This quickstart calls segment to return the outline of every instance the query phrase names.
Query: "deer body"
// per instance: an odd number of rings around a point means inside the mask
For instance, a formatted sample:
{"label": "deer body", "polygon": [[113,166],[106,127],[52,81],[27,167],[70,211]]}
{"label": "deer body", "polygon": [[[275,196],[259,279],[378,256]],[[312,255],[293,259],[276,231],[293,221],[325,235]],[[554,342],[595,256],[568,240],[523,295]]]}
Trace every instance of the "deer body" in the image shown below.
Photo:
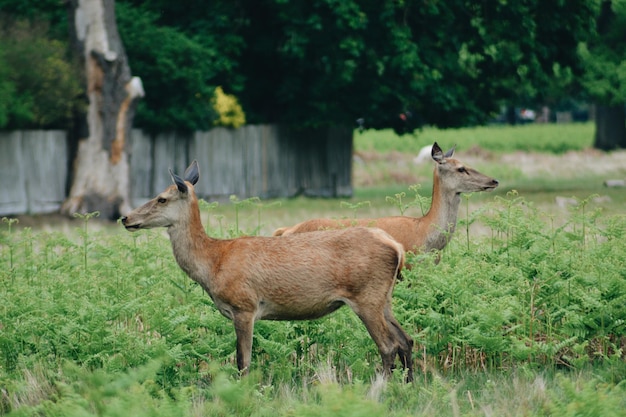
{"label": "deer body", "polygon": [[273,236],[286,236],[298,233],[341,228],[352,226],[360,226],[381,228],[387,232],[408,251],[415,253],[442,249],[446,246],[455,230],[457,221],[461,193],[484,191],[490,191],[498,187],[498,181],[479,172],[465,165],[458,160],[453,158],[454,148],[444,154],[438,144],[434,143],[431,154],[436,163],[433,175],[433,189],[431,206],[427,214],[422,217],[395,216],[372,219],[313,219],[302,222],[291,227],[284,227],[276,230]]}
{"label": "deer body", "polygon": [[390,374],[396,354],[407,371],[407,378],[412,379],[412,340],[395,319],[391,310],[391,299],[394,283],[404,261],[404,249],[383,230],[372,228],[357,228],[288,236],[281,238],[255,236],[232,239],[215,239],[207,236],[201,223],[198,202],[193,187],[199,176],[196,161],[185,172],[185,181],[172,173],[175,184],[121,220],[124,225],[130,231],[146,228],[166,227],[171,240],[174,256],[180,267],[209,294],[219,311],[234,322],[237,339],[237,365],[241,372],[247,372],[250,367],[254,321],[259,320],[300,320],[320,318],[347,304],[360,317],[377,346],[383,362],[383,373]]}

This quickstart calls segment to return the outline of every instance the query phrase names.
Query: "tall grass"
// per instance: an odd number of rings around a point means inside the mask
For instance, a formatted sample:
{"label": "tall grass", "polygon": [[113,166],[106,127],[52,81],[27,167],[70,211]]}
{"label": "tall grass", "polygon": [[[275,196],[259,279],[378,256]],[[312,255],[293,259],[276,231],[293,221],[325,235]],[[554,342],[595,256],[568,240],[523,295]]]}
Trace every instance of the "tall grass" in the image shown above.
{"label": "tall grass", "polygon": [[[417,383],[405,386],[399,372],[386,384],[376,377],[380,360],[374,344],[358,319],[347,307],[321,320],[305,322],[259,322],[255,325],[252,376],[240,380],[235,359],[235,336],[231,323],[219,314],[208,296],[177,267],[166,235],[158,229],[139,233],[91,231],[88,216],[74,235],[17,229],[12,219],[4,221],[0,239],[0,413],[18,416],[42,415],[59,416],[341,415],[446,416],[473,415],[563,415],[618,416],[626,405],[624,346],[626,342],[626,267],[622,259],[626,249],[626,218],[601,216],[583,199],[558,225],[515,192],[494,199],[461,221],[458,234],[437,265],[427,256],[397,284],[394,296],[394,313],[416,342]],[[204,225],[213,237],[227,237],[258,232],[258,223],[249,230],[215,221]],[[470,223],[486,230],[480,237],[469,236]],[[390,199],[402,209],[408,204],[402,195]],[[203,214],[209,217],[216,206],[205,204]],[[242,202],[232,208],[239,216]]]}

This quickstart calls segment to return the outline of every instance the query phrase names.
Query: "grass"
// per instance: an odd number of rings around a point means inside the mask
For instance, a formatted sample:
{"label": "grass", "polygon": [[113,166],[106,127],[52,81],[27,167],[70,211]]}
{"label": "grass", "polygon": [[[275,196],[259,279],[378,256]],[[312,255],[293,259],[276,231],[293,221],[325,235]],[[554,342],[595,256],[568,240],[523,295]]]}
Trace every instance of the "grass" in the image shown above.
{"label": "grass", "polygon": [[[266,416],[379,416],[621,416],[626,405],[626,313],[623,307],[626,300],[626,224],[623,189],[598,189],[613,200],[599,203],[590,196],[597,193],[600,175],[584,175],[574,170],[565,176],[542,177],[498,158],[489,159],[479,152],[471,164],[503,181],[495,193],[477,193],[463,200],[457,233],[437,266],[427,258],[416,269],[406,272],[394,291],[394,314],[415,340],[416,383],[405,385],[399,371],[386,383],[377,376],[380,359],[374,345],[357,317],[345,308],[319,321],[256,323],[251,376],[241,379],[236,371],[233,325],[218,313],[209,297],[177,267],[166,234],[160,229],[130,235],[118,225],[104,226],[89,214],[60,230],[29,228],[11,218],[0,222],[0,414],[14,416]],[[359,217],[406,213],[419,216],[430,195],[432,165],[397,164],[387,149],[355,169],[355,178],[383,176],[376,170],[405,169],[397,178],[420,179],[421,188],[410,189],[406,182],[385,182],[355,189],[355,197],[344,201],[300,198],[276,201],[232,200],[229,204],[202,204],[206,232],[217,237],[270,233],[275,227],[318,216]],[[555,196],[578,196],[573,205],[561,208],[554,204]],[[356,139],[356,152],[365,152],[365,144]],[[465,160],[466,145],[459,145],[459,158]]]}
{"label": "grass", "polygon": [[[585,201],[570,211],[562,228],[544,220],[530,202],[514,194],[494,199],[459,225],[458,235],[444,253],[442,263],[422,262],[419,269],[405,273],[394,294],[394,312],[416,341],[417,383],[405,386],[399,373],[387,384],[376,379],[379,359],[373,343],[354,314],[345,309],[316,322],[257,322],[252,377],[239,380],[234,360],[234,333],[231,324],[217,312],[209,298],[179,270],[173,259],[166,235],[159,230],[130,234],[122,230],[101,232],[90,230],[92,219],[82,219],[73,240],[62,234],[19,229],[7,218],[1,233],[0,314],[0,410],[9,415],[178,415],[389,415],[393,416],[524,415],[619,415],[625,404],[624,311],[626,269],[621,261],[626,245],[626,218],[602,217],[585,209]],[[465,225],[483,222],[490,233],[470,241]],[[216,237],[240,233],[217,222],[207,230]],[[204,206],[205,217],[214,208]]]}
{"label": "grass", "polygon": [[429,127],[416,131],[412,135],[398,136],[391,130],[376,131],[372,130],[356,133],[355,140],[355,151],[372,151],[383,153],[393,151],[417,155],[422,147],[438,141],[440,145],[450,144],[446,146],[456,145],[461,149],[469,149],[476,146],[498,153],[533,150],[539,152],[547,152],[560,154],[573,150],[583,150],[592,146],[594,127],[593,123],[574,123],[570,124],[531,124],[512,126],[486,126],[470,128],[449,129],[445,130]]}

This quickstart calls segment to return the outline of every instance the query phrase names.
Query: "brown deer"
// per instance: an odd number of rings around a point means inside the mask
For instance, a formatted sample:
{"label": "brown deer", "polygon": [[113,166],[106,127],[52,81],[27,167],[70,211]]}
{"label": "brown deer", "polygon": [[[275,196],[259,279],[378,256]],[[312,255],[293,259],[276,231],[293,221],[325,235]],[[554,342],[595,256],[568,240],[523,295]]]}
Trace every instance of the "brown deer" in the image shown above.
{"label": "brown deer", "polygon": [[200,177],[197,162],[193,161],[186,171],[183,179],[170,171],[174,184],[154,198],[121,219],[123,225],[130,231],[159,227],[167,228],[175,258],[181,268],[208,293],[221,313],[233,321],[237,340],[237,366],[242,374],[247,373],[250,365],[254,324],[256,320],[306,320],[320,318],[347,304],[360,318],[377,346],[382,359],[384,375],[390,375],[396,354],[406,370],[406,380],[413,380],[412,339],[402,328],[392,313],[391,303],[393,287],[404,261],[404,249],[385,232],[374,228],[354,228],[281,237],[248,236],[231,239],[217,239],[209,237],[202,227],[198,202],[194,187]]}
{"label": "brown deer", "polygon": [[385,230],[408,251],[415,253],[435,250],[440,251],[446,246],[455,230],[460,202],[460,194],[481,191],[490,191],[498,187],[498,181],[479,172],[467,166],[460,161],[453,158],[454,147],[444,154],[436,142],[432,145],[431,155],[436,164],[433,175],[433,186],[431,207],[424,217],[393,216],[374,219],[313,219],[302,222],[291,227],[278,228],[272,235],[277,236],[286,236],[298,233],[358,226],[375,227]]}

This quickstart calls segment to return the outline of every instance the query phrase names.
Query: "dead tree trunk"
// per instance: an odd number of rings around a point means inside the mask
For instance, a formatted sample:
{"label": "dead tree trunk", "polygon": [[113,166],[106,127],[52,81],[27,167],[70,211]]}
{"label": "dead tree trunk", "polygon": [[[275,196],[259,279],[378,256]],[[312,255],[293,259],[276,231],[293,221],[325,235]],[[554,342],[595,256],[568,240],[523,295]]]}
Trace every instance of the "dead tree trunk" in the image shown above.
{"label": "dead tree trunk", "polygon": [[140,78],[132,76],[125,52],[117,30],[113,0],[69,0],[70,34],[76,51],[84,67],[84,80],[88,102],[86,111],[82,116],[86,123],[81,123],[87,128],[76,130],[82,133],[78,140],[76,155],[72,168],[72,181],[69,196],[62,206],[62,213],[71,214],[99,211],[102,217],[115,219],[131,210],[130,196],[129,164],[126,143],[132,124],[136,102],[144,93]]}

